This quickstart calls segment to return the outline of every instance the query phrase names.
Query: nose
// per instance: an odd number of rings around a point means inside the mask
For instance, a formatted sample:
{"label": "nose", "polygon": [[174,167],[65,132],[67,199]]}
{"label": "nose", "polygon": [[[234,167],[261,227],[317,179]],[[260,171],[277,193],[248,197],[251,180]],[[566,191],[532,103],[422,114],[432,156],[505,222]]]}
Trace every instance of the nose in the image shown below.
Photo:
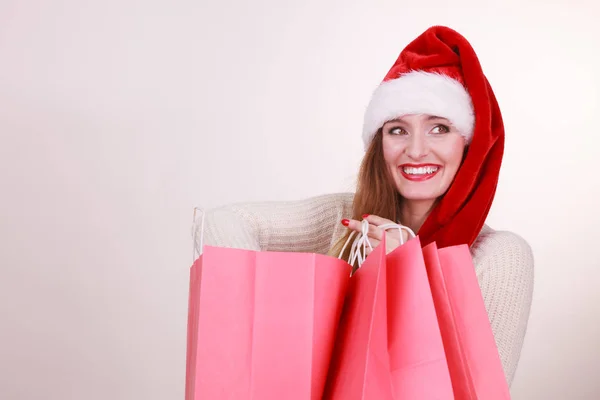
{"label": "nose", "polygon": [[424,158],[428,153],[428,149],[426,140],[423,135],[416,134],[410,136],[408,144],[406,148],[406,154],[411,158],[417,160]]}

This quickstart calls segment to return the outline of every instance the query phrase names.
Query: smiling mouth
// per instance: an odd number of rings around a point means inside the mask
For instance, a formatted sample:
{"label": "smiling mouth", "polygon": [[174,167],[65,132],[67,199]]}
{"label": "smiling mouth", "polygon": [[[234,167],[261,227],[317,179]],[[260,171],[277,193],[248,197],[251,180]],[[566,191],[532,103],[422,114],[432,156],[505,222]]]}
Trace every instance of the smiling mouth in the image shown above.
{"label": "smiling mouth", "polygon": [[412,175],[424,175],[436,173],[439,168],[439,167],[432,166],[420,167],[412,167],[404,166],[406,167],[402,167],[402,171],[407,174]]}
{"label": "smiling mouth", "polygon": [[404,178],[413,181],[421,181],[429,179],[436,175],[439,172],[440,168],[439,166],[428,165],[424,166],[400,166],[400,170]]}

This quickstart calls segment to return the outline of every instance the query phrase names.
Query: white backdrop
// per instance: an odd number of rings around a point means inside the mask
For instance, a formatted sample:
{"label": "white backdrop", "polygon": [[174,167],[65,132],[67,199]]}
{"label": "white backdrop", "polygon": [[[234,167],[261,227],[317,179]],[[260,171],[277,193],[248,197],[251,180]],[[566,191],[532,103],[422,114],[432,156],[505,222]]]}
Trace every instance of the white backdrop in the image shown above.
{"label": "white backdrop", "polygon": [[519,6],[471,1],[423,2],[322,0],[294,1],[75,0],[0,0],[0,271],[0,397],[4,399],[183,399],[188,279],[192,253],[190,230],[193,205],[208,207],[239,201],[297,199],[351,188],[362,152],[360,133],[363,111],[373,88],[380,82],[402,47],[428,27],[440,23],[461,31],[474,45],[503,110],[508,138],[499,191],[488,224],[520,233],[533,247],[536,260],[535,296],[528,333],[513,389],[514,399],[596,399],[600,397],[600,311],[598,241],[600,181],[596,172],[600,106],[600,47],[599,8],[593,1],[529,1]]}

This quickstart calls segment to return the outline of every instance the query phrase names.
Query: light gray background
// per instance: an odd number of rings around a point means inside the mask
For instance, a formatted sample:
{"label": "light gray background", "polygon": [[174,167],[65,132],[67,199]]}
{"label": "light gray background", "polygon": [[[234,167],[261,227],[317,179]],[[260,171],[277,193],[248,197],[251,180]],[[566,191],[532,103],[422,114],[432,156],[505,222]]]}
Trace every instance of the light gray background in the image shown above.
{"label": "light gray background", "polygon": [[360,135],[364,106],[403,46],[432,24],[446,24],[462,32],[472,43],[495,90],[505,118],[507,143],[499,190],[488,223],[496,228],[513,230],[529,240],[536,257],[536,287],[530,325],[513,390],[514,399],[596,399],[600,397],[600,314],[598,243],[598,149],[600,130],[600,35],[598,6],[592,1],[515,2],[443,1],[411,2],[387,1],[165,1],[0,0],[0,270],[0,399],[183,399],[184,388],[188,274],[192,253],[190,232],[193,206],[209,207],[237,201],[297,199],[324,193],[351,190],[362,152]]}

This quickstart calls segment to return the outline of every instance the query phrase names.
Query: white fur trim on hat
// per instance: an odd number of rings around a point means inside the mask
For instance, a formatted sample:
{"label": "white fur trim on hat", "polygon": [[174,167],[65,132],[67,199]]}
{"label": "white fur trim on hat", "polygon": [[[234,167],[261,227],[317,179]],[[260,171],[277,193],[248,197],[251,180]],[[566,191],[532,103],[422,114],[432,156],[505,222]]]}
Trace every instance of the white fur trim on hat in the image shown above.
{"label": "white fur trim on hat", "polygon": [[365,114],[362,137],[366,149],[379,128],[389,121],[404,115],[415,114],[423,114],[439,116],[448,119],[469,143],[472,137],[474,128],[474,109],[470,95],[461,83],[445,75],[421,71],[413,71],[403,75],[396,79],[383,82],[374,92]]}

